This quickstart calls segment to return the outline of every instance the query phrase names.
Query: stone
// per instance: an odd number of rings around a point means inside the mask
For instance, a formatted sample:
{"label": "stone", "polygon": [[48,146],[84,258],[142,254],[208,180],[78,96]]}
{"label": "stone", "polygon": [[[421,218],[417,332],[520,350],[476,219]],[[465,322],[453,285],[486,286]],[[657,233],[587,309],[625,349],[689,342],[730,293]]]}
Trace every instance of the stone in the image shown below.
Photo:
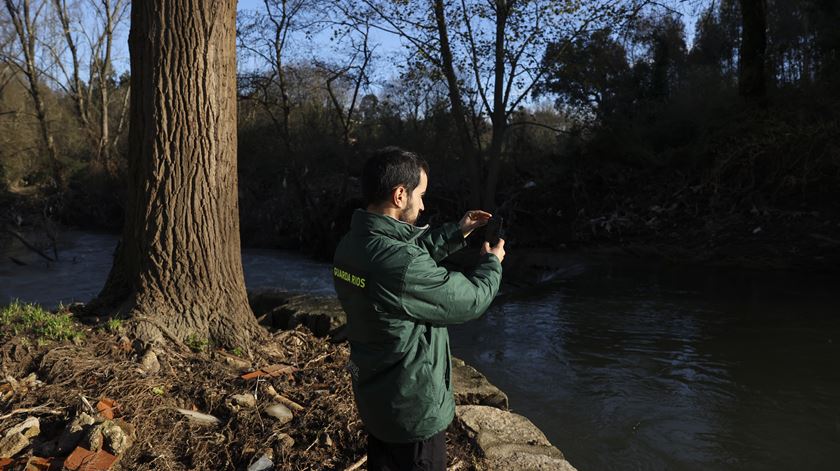
{"label": "stone", "polygon": [[92,451],[97,451],[104,448],[117,455],[121,455],[127,451],[133,444],[133,438],[130,433],[114,421],[106,420],[90,429],[84,444],[86,448]]}
{"label": "stone", "polygon": [[273,403],[265,408],[264,410],[266,414],[277,419],[281,425],[290,422],[294,417],[293,413],[289,408],[282,404],[277,403]]}
{"label": "stone", "polygon": [[520,415],[489,406],[475,405],[456,406],[456,417],[459,425],[475,443],[481,454],[487,459],[487,469],[502,471],[529,470],[556,470],[572,471],[576,470],[565,458],[560,450],[553,446],[539,429],[526,418]]}
{"label": "stone", "polygon": [[143,355],[140,360],[141,367],[145,373],[150,374],[155,374],[160,371],[161,366],[158,359],[157,355],[152,349],[148,349]]}
{"label": "stone", "polygon": [[295,441],[289,434],[285,433],[278,434],[278,439],[283,449],[290,449],[295,445]]}
{"label": "stone", "polygon": [[12,427],[5,432],[6,436],[16,433],[20,433],[27,438],[32,438],[40,434],[40,423],[38,418],[34,417],[27,417],[24,421]]}
{"label": "stone", "polygon": [[455,400],[457,405],[485,405],[507,410],[509,407],[508,398],[506,394],[487,380],[485,376],[471,366],[466,364],[463,360],[453,357],[451,361],[452,363],[452,378]]}
{"label": "stone", "polygon": [[0,458],[11,458],[26,448],[30,443],[29,439],[20,432],[16,432],[14,433],[6,434],[0,441]]}
{"label": "stone", "polygon": [[247,471],[268,471],[274,469],[274,464],[268,453],[262,455],[259,459],[252,463],[247,469]]}
{"label": "stone", "polygon": [[239,357],[234,355],[223,352],[218,352],[218,357],[220,357],[225,363],[239,371],[242,371],[250,369],[252,365],[251,361]]}
{"label": "stone", "polygon": [[88,429],[95,424],[95,419],[86,413],[80,412],[76,417],[64,430],[58,441],[58,453],[63,455],[68,453],[75,448],[85,435]]}
{"label": "stone", "polygon": [[318,296],[284,291],[275,289],[266,289],[249,293],[249,301],[253,311],[258,316],[266,315],[262,323],[277,329],[290,330],[300,325],[307,327],[313,334],[320,337],[338,335],[346,323],[346,315],[337,299],[333,297]]}
{"label": "stone", "polygon": [[198,425],[211,426],[219,426],[222,422],[220,419],[212,415],[202,413],[185,409],[176,408],[175,410],[180,413],[187,417],[190,421]]}
{"label": "stone", "polygon": [[253,394],[245,393],[247,394],[237,394],[230,396],[230,402],[234,405],[245,408],[252,408],[256,407],[256,399]]}

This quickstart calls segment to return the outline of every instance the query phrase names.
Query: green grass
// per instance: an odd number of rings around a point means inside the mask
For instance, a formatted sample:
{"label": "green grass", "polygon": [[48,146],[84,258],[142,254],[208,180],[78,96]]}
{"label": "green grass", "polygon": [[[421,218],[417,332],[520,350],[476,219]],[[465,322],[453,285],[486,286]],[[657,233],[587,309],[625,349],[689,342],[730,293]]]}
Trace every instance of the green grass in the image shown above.
{"label": "green grass", "polygon": [[10,333],[16,336],[21,335],[34,337],[37,342],[50,341],[75,340],[83,338],[84,334],[80,327],[74,321],[71,313],[61,305],[55,314],[36,304],[21,303],[17,299],[10,304],[0,309],[0,331]]}
{"label": "green grass", "polygon": [[123,319],[112,318],[107,321],[105,326],[106,330],[113,333],[121,333],[123,329]]}
{"label": "green grass", "polygon": [[203,352],[209,347],[209,343],[207,339],[202,338],[196,334],[191,334],[187,336],[184,342],[190,349],[197,353]]}

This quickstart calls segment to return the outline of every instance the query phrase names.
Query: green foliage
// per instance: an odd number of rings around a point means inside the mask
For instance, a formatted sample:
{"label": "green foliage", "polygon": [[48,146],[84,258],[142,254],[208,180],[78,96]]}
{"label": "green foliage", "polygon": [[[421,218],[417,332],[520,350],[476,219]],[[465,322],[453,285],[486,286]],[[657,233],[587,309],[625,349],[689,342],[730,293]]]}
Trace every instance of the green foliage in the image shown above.
{"label": "green foliage", "polygon": [[105,326],[106,330],[113,333],[118,333],[122,332],[123,328],[123,319],[112,318],[107,321]]}
{"label": "green foliage", "polygon": [[235,348],[231,350],[231,353],[239,357],[243,357],[244,355],[244,350],[240,347],[235,347]]}
{"label": "green foliage", "polygon": [[0,327],[5,333],[35,337],[37,342],[48,341],[77,340],[83,338],[84,334],[79,325],[75,323],[71,313],[60,306],[56,313],[49,312],[38,305],[25,303],[16,300],[0,310]]}
{"label": "green foliage", "polygon": [[207,339],[196,334],[191,334],[186,337],[184,342],[186,346],[190,348],[193,352],[200,353],[206,351],[209,345],[209,341]]}

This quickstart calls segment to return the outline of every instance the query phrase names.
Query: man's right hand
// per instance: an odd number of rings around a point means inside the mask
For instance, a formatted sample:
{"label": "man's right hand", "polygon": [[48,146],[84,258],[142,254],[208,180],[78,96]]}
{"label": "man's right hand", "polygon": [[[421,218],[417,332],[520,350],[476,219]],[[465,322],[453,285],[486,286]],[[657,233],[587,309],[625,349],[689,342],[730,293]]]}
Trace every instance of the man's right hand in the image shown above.
{"label": "man's right hand", "polygon": [[492,247],[490,246],[489,242],[484,242],[481,253],[484,254],[489,253],[493,254],[499,259],[500,263],[504,260],[505,254],[504,248],[505,242],[503,239],[499,239],[499,243]]}

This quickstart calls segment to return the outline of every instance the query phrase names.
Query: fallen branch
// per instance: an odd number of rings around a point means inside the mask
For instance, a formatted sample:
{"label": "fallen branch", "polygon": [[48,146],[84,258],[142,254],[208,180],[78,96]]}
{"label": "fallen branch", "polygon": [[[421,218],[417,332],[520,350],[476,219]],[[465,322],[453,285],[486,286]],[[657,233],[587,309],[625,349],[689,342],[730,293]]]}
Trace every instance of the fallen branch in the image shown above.
{"label": "fallen branch", "polygon": [[16,409],[7,414],[0,416],[0,420],[4,420],[11,417],[15,415],[24,414],[38,413],[54,415],[63,415],[65,411],[54,409],[47,409],[46,406],[36,406],[36,407]]}
{"label": "fallen branch", "polygon": [[367,462],[367,455],[365,454],[364,456],[347,468],[346,467],[345,471],[354,471],[359,468],[364,464]]}
{"label": "fallen branch", "polygon": [[265,392],[273,399],[295,411],[301,411],[305,409],[304,407],[278,393],[272,385],[266,384],[264,388]]}
{"label": "fallen branch", "polygon": [[6,232],[18,239],[25,247],[34,252],[43,258],[51,262],[57,261],[30,243],[19,233],[11,229],[6,228]]}

